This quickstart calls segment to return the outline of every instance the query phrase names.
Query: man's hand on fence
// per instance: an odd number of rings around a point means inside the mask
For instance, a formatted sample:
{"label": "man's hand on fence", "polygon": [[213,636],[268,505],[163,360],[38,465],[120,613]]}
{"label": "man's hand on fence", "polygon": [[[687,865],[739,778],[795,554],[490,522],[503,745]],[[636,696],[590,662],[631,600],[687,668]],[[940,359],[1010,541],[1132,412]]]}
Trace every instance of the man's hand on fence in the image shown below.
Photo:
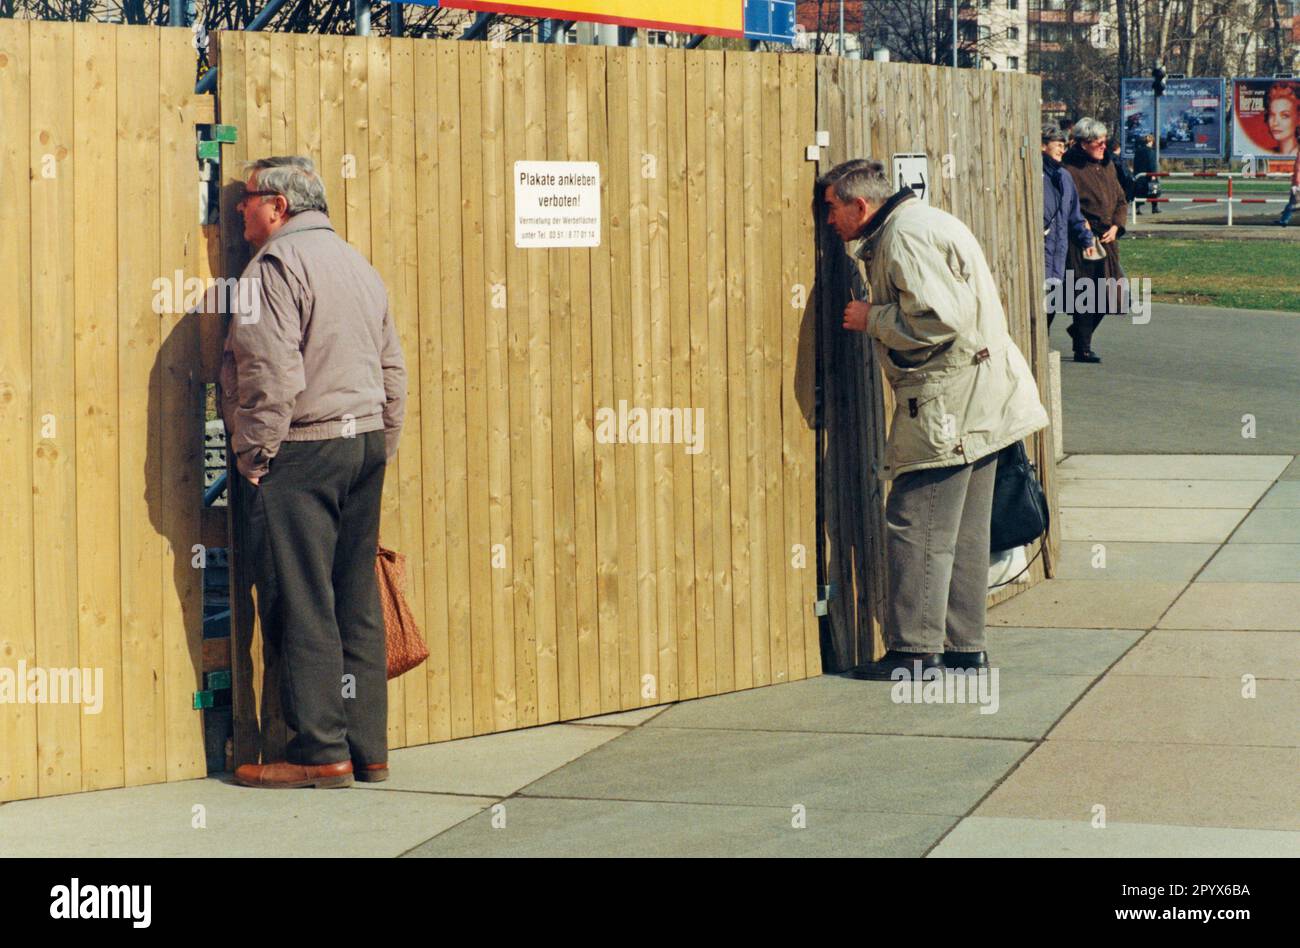
{"label": "man's hand on fence", "polygon": [[851,331],[862,332],[866,331],[871,306],[869,302],[855,300],[848,303],[845,308],[844,313],[843,328]]}

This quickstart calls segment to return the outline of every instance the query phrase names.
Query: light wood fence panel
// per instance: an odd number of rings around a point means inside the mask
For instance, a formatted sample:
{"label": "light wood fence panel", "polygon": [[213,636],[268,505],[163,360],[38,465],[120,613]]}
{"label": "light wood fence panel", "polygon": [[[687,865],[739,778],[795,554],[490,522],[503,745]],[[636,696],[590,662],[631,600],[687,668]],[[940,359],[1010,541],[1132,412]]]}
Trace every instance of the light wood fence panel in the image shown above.
{"label": "light wood fence panel", "polygon": [[[204,383],[215,381],[216,359],[202,357],[218,318],[185,313],[186,280],[204,275],[212,236],[200,226],[195,124],[212,118],[193,91],[195,59],[191,31],[0,19],[0,265],[6,279],[7,327],[0,345],[0,446],[6,495],[0,519],[0,571],[4,572],[0,664],[34,702],[0,699],[0,801],[191,778],[206,774],[202,714],[194,709],[194,693],[202,688],[201,514]],[[43,691],[26,693],[27,684],[42,681]]]}

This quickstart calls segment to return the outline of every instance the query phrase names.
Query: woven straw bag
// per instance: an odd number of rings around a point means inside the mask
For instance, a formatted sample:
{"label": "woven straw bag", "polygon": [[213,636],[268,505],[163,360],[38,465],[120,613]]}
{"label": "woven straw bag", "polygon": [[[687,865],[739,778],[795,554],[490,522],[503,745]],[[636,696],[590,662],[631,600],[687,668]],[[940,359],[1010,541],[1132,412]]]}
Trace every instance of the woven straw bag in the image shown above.
{"label": "woven straw bag", "polygon": [[376,574],[386,633],[387,677],[393,679],[418,666],[430,656],[404,594],[405,582],[405,555],[378,545],[376,561]]}

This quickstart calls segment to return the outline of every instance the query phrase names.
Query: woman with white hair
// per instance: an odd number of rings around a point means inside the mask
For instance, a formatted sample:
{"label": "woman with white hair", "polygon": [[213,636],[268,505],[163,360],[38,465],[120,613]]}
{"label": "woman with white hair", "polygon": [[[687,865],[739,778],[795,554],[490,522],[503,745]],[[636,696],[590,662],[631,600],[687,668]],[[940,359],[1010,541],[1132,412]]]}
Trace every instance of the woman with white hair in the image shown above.
{"label": "woman with white hair", "polygon": [[1102,260],[1087,260],[1081,246],[1072,242],[1068,250],[1062,311],[1073,315],[1073,324],[1066,330],[1072,338],[1075,362],[1098,363],[1102,360],[1092,349],[1092,337],[1102,318],[1109,313],[1122,314],[1127,311],[1127,295],[1120,265],[1117,238],[1124,233],[1126,220],[1126,198],[1112,165],[1107,146],[1107,129],[1104,123],[1090,117],[1080,118],[1073,128],[1074,143],[1066,153],[1062,163],[1073,178],[1081,211],[1105,252]]}

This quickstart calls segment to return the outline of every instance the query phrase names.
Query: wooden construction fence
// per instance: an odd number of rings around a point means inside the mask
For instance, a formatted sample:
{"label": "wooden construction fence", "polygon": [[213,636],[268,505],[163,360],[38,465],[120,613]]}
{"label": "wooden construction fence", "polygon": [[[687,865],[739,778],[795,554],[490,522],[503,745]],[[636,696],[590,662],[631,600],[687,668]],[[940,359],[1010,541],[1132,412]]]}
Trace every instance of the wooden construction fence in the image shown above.
{"label": "wooden construction fence", "polygon": [[[239,548],[240,513],[201,509],[204,385],[217,382],[224,327],[219,318],[156,311],[156,279],[239,273],[247,257],[234,207],[244,159],[272,154],[309,154],[322,170],[336,230],[373,261],[388,286],[411,377],[406,428],[385,485],[381,537],[408,556],[408,592],[433,654],[427,665],[389,684],[390,747],[409,746],[795,680],[855,663],[874,647],[883,595],[882,492],[871,473],[890,403],[863,340],[840,332],[845,257],[809,212],[815,176],[846,156],[926,151],[935,170],[953,153],[957,175],[937,180],[933,200],[969,222],[989,252],[1017,339],[1047,386],[1035,220],[1040,198],[1031,127],[1037,124],[1037,79],[788,55],[227,33],[216,38],[221,73],[214,112],[240,136],[223,150],[222,227],[199,227],[194,124],[214,121],[213,97],[193,95],[194,55],[186,29],[0,22],[0,272],[15,274],[11,329],[0,341],[0,456],[9,493],[0,515],[0,667],[103,668],[102,713],[72,705],[0,702],[0,801],[203,776],[203,718],[190,703],[206,672],[234,667],[235,761],[275,756],[285,737],[272,689],[262,689],[264,653]],[[602,241],[595,249],[517,250],[512,239],[515,160],[593,160],[601,165]],[[701,409],[703,445],[609,443],[596,437],[598,411],[620,407]],[[233,648],[203,640],[198,546],[233,546]],[[1055,505],[1048,438],[1034,438],[1035,453]],[[813,613],[819,582],[837,585],[825,623]],[[832,133],[819,163],[805,157],[818,128]]]}
{"label": "wooden construction fence", "polygon": [[[807,203],[816,172],[804,149],[813,139],[813,60],[807,57],[358,38],[225,33],[220,36],[219,116],[241,134],[225,155],[226,179],[237,192],[242,158],[287,153],[310,155],[322,170],[336,229],[372,260],[390,289],[410,376],[407,424],[386,484],[380,535],[409,556],[410,598],[433,655],[425,666],[390,684],[390,746],[399,747],[576,718],[797,679],[820,673],[816,588],[811,328],[790,290],[813,280],[813,227]],[[524,160],[596,160],[602,172],[601,245],[595,249],[521,250],[514,248],[513,163]],[[271,708],[258,729],[260,636],[246,600],[236,626],[236,760],[276,755],[284,733]],[[605,444],[595,439],[597,411],[621,405],[702,409],[704,450],[690,455],[681,444]],[[235,213],[225,207],[227,274],[244,262]]]}

